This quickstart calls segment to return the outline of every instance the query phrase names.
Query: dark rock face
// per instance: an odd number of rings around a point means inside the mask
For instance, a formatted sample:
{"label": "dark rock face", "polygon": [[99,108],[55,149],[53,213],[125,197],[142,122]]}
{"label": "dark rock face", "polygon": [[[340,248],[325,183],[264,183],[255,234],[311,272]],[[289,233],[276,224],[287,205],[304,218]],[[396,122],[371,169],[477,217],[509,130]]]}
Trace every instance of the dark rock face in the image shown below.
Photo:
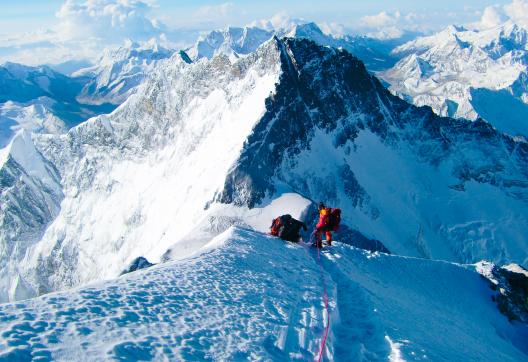
{"label": "dark rock face", "polygon": [[[274,191],[274,186],[270,181],[283,157],[293,157],[307,147],[316,127],[329,131],[335,130],[338,124],[348,123],[346,118],[353,113],[366,113],[367,122],[383,132],[382,127],[376,126],[383,118],[377,105],[377,89],[384,89],[378,81],[369,75],[361,61],[345,51],[322,47],[309,40],[286,39],[277,43],[281,51],[282,75],[275,94],[266,100],[267,111],[248,138],[238,163],[229,176],[219,200],[225,203],[254,206],[264,197],[267,191]],[[342,137],[354,135],[356,129],[351,125]],[[371,114],[361,111],[367,109],[375,109]]]}
{"label": "dark rock face", "polygon": [[[528,204],[528,143],[503,134],[481,119],[474,122],[436,116],[429,107],[416,107],[391,94],[369,73],[359,59],[344,50],[320,46],[308,39],[274,39],[280,55],[282,72],[275,90],[266,100],[266,111],[245,142],[240,156],[227,176],[223,188],[214,199],[223,203],[255,207],[285,188],[314,200],[322,200],[343,210],[344,219],[354,217],[355,229],[371,235],[377,235],[371,230],[361,230],[364,220],[378,222],[377,227],[393,228],[396,222],[384,224],[388,213],[395,214],[384,194],[370,195],[369,191],[379,192],[365,180],[378,161],[384,165],[378,154],[369,155],[371,165],[362,164],[356,168],[354,158],[362,152],[363,157],[371,150],[360,147],[365,137],[404,160],[407,169],[401,171],[414,180],[406,192],[413,193],[415,184],[422,188],[415,192],[424,200],[442,200],[448,192],[456,192],[470,199],[476,184],[493,188],[497,204],[505,205],[511,202]],[[431,201],[429,207],[414,208],[413,200],[406,199],[400,205],[414,209],[408,215],[416,224],[420,237],[414,238],[416,231],[401,231],[390,240],[383,240],[387,236],[374,236],[395,252],[402,253],[402,243],[412,244],[416,254],[425,257],[439,257],[463,263],[475,262],[488,256],[476,242],[467,252],[467,237],[462,234],[448,234],[452,228],[461,226],[447,216],[442,219],[432,214],[431,209],[439,206],[453,214],[459,212],[458,208]],[[513,261],[525,265],[526,255],[507,255],[507,251],[500,251],[504,244],[501,238],[491,236],[486,241],[497,250],[489,253],[489,258],[499,262]],[[491,226],[512,214],[503,207],[502,216],[483,216]],[[447,251],[441,255],[430,251],[429,241],[446,246]],[[424,173],[423,168],[442,176],[432,188],[429,183],[431,174]],[[521,227],[511,231],[517,243],[524,244]],[[528,221],[522,212],[514,216],[517,225],[524,225]],[[394,184],[394,193],[406,191]],[[474,219],[488,214],[475,211]]]}
{"label": "dark rock face", "polygon": [[151,263],[145,258],[140,256],[133,260],[130,264],[121,274],[122,275],[153,266],[156,264]]}
{"label": "dark rock face", "polygon": [[498,293],[495,298],[501,312],[507,316],[511,320],[516,320],[524,323],[528,323],[528,271],[520,267],[518,271],[509,270],[503,267],[494,266],[492,270],[492,274],[498,284],[492,286],[497,289]]}
{"label": "dark rock face", "polygon": [[[245,143],[241,156],[227,177],[224,189],[216,199],[222,202],[254,207],[267,195],[276,191],[272,179],[283,159],[292,159],[302,150],[306,150],[317,129],[329,133],[338,130],[333,141],[336,147],[355,139],[359,130],[368,130],[377,135],[383,142],[396,148],[404,145],[411,148],[421,161],[437,166],[448,159],[454,159],[452,173],[463,183],[471,180],[505,188],[509,193],[528,201],[528,144],[524,142],[517,142],[495,130],[492,126],[481,120],[471,122],[436,116],[429,107],[415,107],[390,94],[375,77],[369,74],[361,61],[346,51],[319,46],[307,39],[285,39],[276,41],[281,51],[282,74],[275,93],[266,100],[266,112]],[[344,170],[347,188],[358,193],[353,196],[358,204],[361,197],[361,189],[354,180],[353,175]]]}

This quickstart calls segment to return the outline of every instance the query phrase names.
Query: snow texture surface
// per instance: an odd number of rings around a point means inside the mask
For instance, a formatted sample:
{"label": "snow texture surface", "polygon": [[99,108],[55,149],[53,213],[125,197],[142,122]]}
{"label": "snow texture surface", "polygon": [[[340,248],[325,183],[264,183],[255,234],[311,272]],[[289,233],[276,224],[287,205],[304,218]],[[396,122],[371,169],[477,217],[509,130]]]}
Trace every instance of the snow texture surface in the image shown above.
{"label": "snow texture surface", "polygon": [[127,275],[115,280],[12,304],[0,304],[0,360],[52,359],[62,361],[107,360],[314,360],[319,350],[326,319],[322,299],[321,277],[324,276],[329,297],[330,331],[324,354],[324,360],[348,361],[353,360],[414,360],[455,361],[462,357],[467,360],[528,361],[526,341],[528,336],[526,326],[510,324],[498,311],[490,299],[490,291],[483,279],[473,269],[454,264],[368,253],[339,243],[332,248],[323,250],[319,264],[316,250],[307,246],[291,244],[247,229],[231,228],[214,239],[195,257],[165,264]]}

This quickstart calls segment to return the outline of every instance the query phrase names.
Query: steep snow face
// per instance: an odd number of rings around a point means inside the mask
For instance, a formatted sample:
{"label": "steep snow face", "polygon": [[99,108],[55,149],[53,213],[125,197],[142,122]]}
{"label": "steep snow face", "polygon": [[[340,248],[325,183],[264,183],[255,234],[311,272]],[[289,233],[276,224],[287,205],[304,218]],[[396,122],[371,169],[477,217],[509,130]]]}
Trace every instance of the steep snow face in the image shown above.
{"label": "steep snow face", "polygon": [[[102,278],[115,276],[134,258],[141,255],[152,261],[158,261],[168,248],[191,231],[205,214],[204,210],[224,183],[227,172],[238,156],[248,134],[265,111],[265,99],[273,93],[281,69],[276,42],[270,42],[255,53],[233,64],[223,56],[193,64],[185,63],[178,54],[159,69],[153,79],[112,114],[91,119],[59,137],[38,137],[35,142],[39,150],[59,172],[64,195],[59,214],[31,248],[22,252],[24,260],[13,258],[8,262],[12,265],[21,264],[17,273],[3,273],[2,278],[8,285],[21,277],[38,294]],[[3,244],[11,244],[34,228],[29,226],[15,235],[4,235]]]}
{"label": "steep snow face", "polygon": [[502,131],[515,135],[528,136],[528,89],[525,82],[528,69],[528,38],[526,30],[514,24],[507,23],[499,27],[483,31],[472,31],[452,26],[432,36],[419,38],[396,48],[393,53],[404,57],[391,69],[381,73],[381,77],[390,84],[391,91],[419,106],[428,105],[439,115],[464,118],[473,120],[480,116]]}
{"label": "steep snow face", "polygon": [[76,98],[82,103],[100,105],[106,103],[110,103],[116,105],[123,103],[151,73],[158,63],[171,57],[174,51],[164,48],[153,42],[142,45],[132,42],[127,42],[124,46],[115,50],[111,49],[106,49],[96,65],[88,68],[81,69],[73,74],[74,77],[88,77],[90,78]]}
{"label": "steep snow face", "polygon": [[370,238],[381,241],[393,253],[465,262],[474,262],[487,258],[500,263],[511,261],[528,265],[527,241],[524,233],[528,226],[528,144],[503,135],[482,121],[472,123],[434,116],[427,108],[416,108],[391,95],[374,77],[370,76],[360,61],[345,51],[319,47],[312,42],[287,39],[282,45],[283,73],[275,95],[267,100],[267,111],[250,136],[239,159],[229,175],[222,193],[217,196],[217,201],[253,207],[274,198],[286,189],[342,209],[345,222]]}
{"label": "steep snow face", "polygon": [[258,47],[273,36],[282,37],[291,37],[301,39],[309,39],[321,45],[335,47],[342,47],[361,59],[370,71],[376,71],[385,70],[393,66],[399,57],[389,54],[399,44],[397,40],[382,40],[359,36],[346,36],[338,38],[323,33],[315,23],[294,24],[291,28],[279,29],[269,31],[253,27],[246,27],[242,28],[230,27],[224,30],[213,31],[201,39],[192,47],[185,51],[192,60],[204,58],[210,59],[216,55],[223,54],[234,60],[255,51]]}
{"label": "steep snow face", "polygon": [[[377,360],[479,360],[526,361],[528,331],[525,326],[508,322],[491,300],[492,292],[485,281],[471,268],[448,263],[367,253],[339,243],[318,255],[315,249],[288,243],[247,229],[231,228],[211,241],[193,258],[163,264],[110,281],[17,303],[0,305],[0,358],[10,360],[52,359],[60,361],[122,359],[163,360],[318,360],[321,350],[324,360],[346,361]],[[330,328],[324,349],[322,343],[325,326]],[[327,311],[323,301],[325,286],[329,301]]]}
{"label": "steep snow face", "polygon": [[24,130],[20,130],[11,141],[9,145],[0,151],[0,248],[0,301],[24,299],[34,295],[33,288],[24,281],[19,275],[22,261],[26,256],[27,251],[41,238],[47,225],[57,216],[63,196],[60,183],[60,177],[56,169],[40,153],[33,144],[30,134]]}

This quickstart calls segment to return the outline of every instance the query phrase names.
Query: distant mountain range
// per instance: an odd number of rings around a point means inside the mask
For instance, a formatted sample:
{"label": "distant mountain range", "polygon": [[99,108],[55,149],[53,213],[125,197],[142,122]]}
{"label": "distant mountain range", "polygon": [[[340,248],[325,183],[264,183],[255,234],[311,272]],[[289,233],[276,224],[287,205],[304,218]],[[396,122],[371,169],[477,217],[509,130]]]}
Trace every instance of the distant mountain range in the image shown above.
{"label": "distant mountain range", "polygon": [[403,58],[393,68],[379,73],[380,77],[390,84],[390,91],[417,105],[428,105],[439,115],[465,118],[471,120],[481,117],[502,131],[514,135],[528,136],[528,34],[526,29],[509,22],[491,29],[480,31],[466,29],[462,27],[451,26],[433,36],[421,37],[395,48],[392,54]]}

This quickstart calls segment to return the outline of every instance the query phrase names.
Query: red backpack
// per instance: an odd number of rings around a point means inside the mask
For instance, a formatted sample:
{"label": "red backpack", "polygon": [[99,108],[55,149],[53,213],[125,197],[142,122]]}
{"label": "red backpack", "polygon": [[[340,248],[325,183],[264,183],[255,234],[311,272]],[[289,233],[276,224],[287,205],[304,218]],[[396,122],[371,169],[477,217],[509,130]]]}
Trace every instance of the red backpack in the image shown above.
{"label": "red backpack", "polygon": [[280,230],[281,232],[281,227],[285,226],[290,222],[291,218],[291,217],[288,213],[287,215],[283,215],[273,220],[270,229],[270,234],[274,236],[279,236]]}
{"label": "red backpack", "polygon": [[331,208],[329,209],[328,222],[328,226],[331,230],[336,231],[340,228],[339,227],[341,219],[341,210],[338,208]]}

